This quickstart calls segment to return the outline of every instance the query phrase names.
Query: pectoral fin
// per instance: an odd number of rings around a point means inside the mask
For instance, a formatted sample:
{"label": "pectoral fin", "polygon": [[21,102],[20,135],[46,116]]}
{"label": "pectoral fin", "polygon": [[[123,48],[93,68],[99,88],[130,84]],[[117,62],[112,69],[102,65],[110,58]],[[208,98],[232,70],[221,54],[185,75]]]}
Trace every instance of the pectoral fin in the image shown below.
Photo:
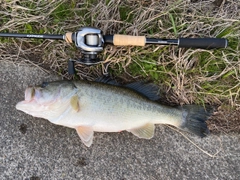
{"label": "pectoral fin", "polygon": [[71,106],[74,110],[78,112],[80,109],[79,100],[77,95],[73,96],[72,95],[70,102]]}
{"label": "pectoral fin", "polygon": [[92,127],[80,126],[76,128],[76,130],[83,143],[88,147],[90,147],[93,141],[93,135],[94,133]]}
{"label": "pectoral fin", "polygon": [[138,128],[133,129],[129,130],[126,131],[128,131],[135,135],[136,136],[140,138],[149,139],[153,137],[154,135],[155,125],[150,123],[147,124]]}

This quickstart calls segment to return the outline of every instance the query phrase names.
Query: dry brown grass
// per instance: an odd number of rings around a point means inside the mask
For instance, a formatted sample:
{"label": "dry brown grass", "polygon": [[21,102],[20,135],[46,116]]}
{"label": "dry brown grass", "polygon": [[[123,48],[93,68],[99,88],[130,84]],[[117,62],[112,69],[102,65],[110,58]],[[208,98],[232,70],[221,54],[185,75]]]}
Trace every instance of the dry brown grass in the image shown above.
{"label": "dry brown grass", "polygon": [[[201,0],[195,1],[177,0],[179,1],[150,1],[138,0],[122,1],[118,0],[98,1],[91,0],[79,1],[74,0],[50,1],[34,0],[26,1],[10,0],[12,1],[0,1],[0,31],[20,32],[45,33],[62,34],[69,31],[74,31],[83,26],[91,26],[100,28],[104,34],[111,34],[122,33],[130,35],[145,35],[149,37],[162,38],[193,37],[216,37],[220,35],[229,39],[230,45],[228,49],[213,50],[185,49],[180,49],[176,47],[156,46],[148,46],[140,48],[132,47],[122,47],[106,46],[102,56],[105,63],[108,63],[112,73],[116,75],[126,82],[130,80],[133,81],[140,78],[153,79],[149,72],[154,71],[160,78],[154,81],[161,86],[167,102],[176,104],[207,103],[235,109],[240,107],[240,98],[239,94],[240,78],[240,63],[239,59],[240,55],[239,45],[240,33],[240,1],[233,0],[223,1],[212,0],[208,1]],[[12,61],[16,63],[27,63],[57,73],[62,76],[69,79],[74,78],[68,75],[67,70],[67,60],[71,58],[78,58],[79,52],[76,48],[61,41],[24,39],[7,39],[0,42],[0,60],[5,61]],[[78,77],[92,80],[102,74],[105,65],[92,66],[92,67],[77,65]],[[145,68],[146,64],[154,64],[155,69],[150,70]],[[236,122],[240,121],[237,115],[240,110],[235,110],[235,119],[238,118]],[[134,70],[130,67],[134,64],[138,64],[138,69]],[[219,71],[212,74],[214,64]],[[213,130],[220,123],[216,121],[215,125],[211,126]],[[174,25],[170,19],[170,13],[174,18]],[[231,110],[226,111],[231,114]],[[225,127],[224,124],[219,127]]]}

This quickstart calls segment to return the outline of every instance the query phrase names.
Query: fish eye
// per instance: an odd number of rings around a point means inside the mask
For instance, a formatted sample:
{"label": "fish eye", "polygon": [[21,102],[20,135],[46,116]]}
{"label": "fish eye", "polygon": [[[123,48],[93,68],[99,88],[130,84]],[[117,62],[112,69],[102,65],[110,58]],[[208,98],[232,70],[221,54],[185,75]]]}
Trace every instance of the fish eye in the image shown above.
{"label": "fish eye", "polygon": [[46,88],[44,87],[48,86],[49,83],[48,82],[44,82],[41,84],[41,88]]}

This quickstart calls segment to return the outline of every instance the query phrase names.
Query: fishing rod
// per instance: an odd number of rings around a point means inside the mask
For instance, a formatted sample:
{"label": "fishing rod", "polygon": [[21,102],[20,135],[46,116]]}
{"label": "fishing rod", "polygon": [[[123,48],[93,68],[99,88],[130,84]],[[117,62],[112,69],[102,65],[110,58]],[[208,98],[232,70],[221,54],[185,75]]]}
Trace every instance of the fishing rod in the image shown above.
{"label": "fishing rod", "polygon": [[144,36],[139,36],[121,35],[117,34],[113,35],[103,35],[101,30],[96,28],[90,27],[83,27],[75,32],[69,32],[63,35],[59,34],[58,35],[50,34],[30,34],[8,33],[0,33],[0,37],[26,38],[48,39],[59,40],[63,40],[69,43],[75,43],[75,46],[80,49],[81,53],[81,57],[76,60],[70,59],[68,62],[68,70],[69,74],[75,74],[74,63],[79,63],[87,65],[92,65],[100,63],[102,60],[97,55],[102,52],[105,44],[111,44],[117,46],[144,46],[148,44],[163,45],[175,45],[181,48],[198,48],[205,49],[222,48],[226,48],[228,44],[227,39],[221,38],[189,38],[167,39],[147,38]]}

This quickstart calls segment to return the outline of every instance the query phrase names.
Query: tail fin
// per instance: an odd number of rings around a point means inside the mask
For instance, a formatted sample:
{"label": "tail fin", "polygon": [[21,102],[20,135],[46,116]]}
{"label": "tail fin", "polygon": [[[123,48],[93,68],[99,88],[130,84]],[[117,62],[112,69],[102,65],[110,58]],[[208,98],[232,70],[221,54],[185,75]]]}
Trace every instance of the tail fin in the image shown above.
{"label": "tail fin", "polygon": [[183,110],[183,115],[184,121],[180,128],[186,131],[191,132],[201,137],[202,137],[206,136],[209,132],[206,122],[205,122],[208,118],[212,114],[213,110],[211,107],[204,107],[197,105],[185,105],[180,108]]}

